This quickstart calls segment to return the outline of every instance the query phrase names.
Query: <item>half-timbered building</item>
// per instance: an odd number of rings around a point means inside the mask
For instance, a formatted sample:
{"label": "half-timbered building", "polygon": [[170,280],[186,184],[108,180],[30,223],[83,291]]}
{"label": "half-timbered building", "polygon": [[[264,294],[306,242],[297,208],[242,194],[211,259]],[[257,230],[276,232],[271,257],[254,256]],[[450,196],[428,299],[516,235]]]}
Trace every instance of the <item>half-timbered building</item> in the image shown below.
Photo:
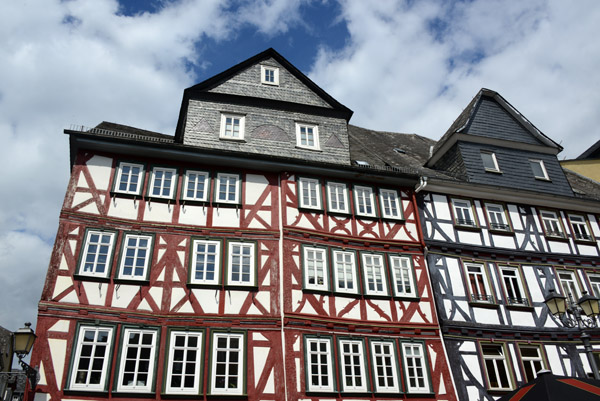
{"label": "half-timbered building", "polygon": [[[549,311],[543,301],[552,291],[564,295],[569,302],[576,302],[585,292],[600,297],[599,219],[600,207],[598,185],[564,172],[556,158],[562,148],[539,130],[497,92],[482,89],[457,119],[444,136],[432,147],[425,166],[432,171],[425,173],[418,199],[427,251],[427,260],[446,346],[459,398],[465,400],[490,400],[535,378],[538,371],[546,369],[560,375],[581,377],[592,373],[577,330],[565,328]],[[590,329],[594,353],[600,353],[600,332]]]}
{"label": "half-timbered building", "polygon": [[370,144],[352,140],[348,124],[352,112],[330,96],[271,48],[185,91],[174,137],[107,122],[94,128],[74,127],[64,132],[70,137],[71,176],[60,215],[58,231],[39,307],[36,346],[30,363],[40,369],[37,400],[238,398],[252,400],[380,400],[419,399],[457,400],[444,350],[427,269],[415,190],[419,180],[419,171],[366,163],[351,156],[367,150]]}

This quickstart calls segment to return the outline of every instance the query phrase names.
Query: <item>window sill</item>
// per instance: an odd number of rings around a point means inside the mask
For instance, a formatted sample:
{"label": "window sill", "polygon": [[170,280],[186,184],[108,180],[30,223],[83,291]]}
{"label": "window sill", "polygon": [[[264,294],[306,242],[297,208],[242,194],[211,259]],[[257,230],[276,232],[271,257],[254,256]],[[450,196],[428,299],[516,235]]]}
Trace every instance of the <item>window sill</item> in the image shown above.
{"label": "window sill", "polygon": [[532,312],[534,311],[534,307],[530,306],[514,304],[507,304],[505,305],[506,309],[511,310],[517,311]]}
{"label": "window sill", "polygon": [[155,398],[155,394],[156,395],[154,390],[142,391],[120,390],[114,390],[111,395],[118,395],[119,397],[123,396],[127,396],[133,398]]}
{"label": "window sill", "polygon": [[101,395],[108,396],[108,391],[106,388],[100,389],[71,389],[67,388],[63,390],[63,393],[67,395],[79,395],[83,396],[91,394],[93,394],[97,396]]}
{"label": "window sill", "polygon": [[378,220],[379,218],[379,216],[375,215],[368,215],[356,213],[355,216],[357,219],[359,218],[371,220]]}
{"label": "window sill", "polygon": [[596,240],[594,239],[588,239],[590,240],[584,239],[580,239],[574,238],[574,242],[579,244],[588,245],[596,245]]}
{"label": "window sill", "polygon": [[143,278],[145,279],[140,279],[118,278],[114,278],[114,280],[113,280],[115,284],[122,284],[135,285],[144,286],[149,285],[149,279]]}
{"label": "window sill", "polygon": [[258,291],[258,287],[259,286],[250,284],[246,285],[242,284],[228,284],[224,286],[225,291],[226,290],[235,290],[254,291],[254,292]]}
{"label": "window sill", "polygon": [[500,175],[504,173],[503,172],[499,170],[487,169],[485,169],[486,174],[487,173],[500,174]]}
{"label": "window sill", "polygon": [[499,309],[499,305],[497,303],[483,302],[469,301],[468,303],[470,307],[477,307],[491,309]]}
{"label": "window sill", "polygon": [[363,293],[363,298],[366,300],[372,299],[377,300],[388,300],[392,298],[390,295],[384,294],[373,294]]}
{"label": "window sill", "polygon": [[168,203],[175,204],[176,202],[174,198],[173,197],[167,198],[163,197],[151,196],[149,196],[148,195],[143,198],[148,202],[153,202]]}
{"label": "window sill", "polygon": [[327,210],[327,214],[330,216],[335,217],[343,217],[348,218],[352,216],[351,212],[345,211],[339,211]]}
{"label": "window sill", "polygon": [[454,225],[455,229],[470,231],[477,232],[481,231],[481,227],[477,226],[467,225],[456,224],[456,222]]}
{"label": "window sill", "polygon": [[302,212],[315,213],[322,213],[325,211],[321,208],[313,207],[302,206],[298,206],[298,210]]}
{"label": "window sill", "polygon": [[563,242],[568,242],[569,240],[567,237],[563,236],[545,235],[546,240],[549,240]]}
{"label": "window sill", "polygon": [[117,197],[133,199],[143,199],[143,197],[140,193],[136,194],[133,194],[115,191],[111,191],[110,193],[111,197]]}
{"label": "window sill", "polygon": [[305,150],[316,152],[323,152],[320,148],[312,147],[302,146],[300,145],[296,145],[295,147],[296,149]]}
{"label": "window sill", "polygon": [[515,236],[515,235],[514,231],[510,230],[506,230],[494,229],[491,228],[487,230],[492,234],[499,235],[511,236]]}
{"label": "window sill", "polygon": [[403,301],[418,302],[420,301],[420,297],[416,296],[403,296],[395,295],[394,294],[393,299],[399,301]]}
{"label": "window sill", "polygon": [[188,288],[209,289],[221,290],[223,287],[223,285],[219,283],[214,284],[204,283],[194,283],[188,282],[187,285]]}
{"label": "window sill", "polygon": [[489,389],[487,390],[489,394],[497,395],[501,395],[509,393],[510,392],[515,390],[513,389]]}
{"label": "window sill", "polygon": [[331,295],[331,290],[327,289],[308,288],[304,288],[302,289],[303,293],[313,294],[330,295]]}
{"label": "window sill", "polygon": [[213,205],[215,207],[221,207],[232,208],[241,209],[241,204],[238,202],[230,202],[214,200]]}
{"label": "window sill", "polygon": [[551,182],[552,181],[548,178],[538,177],[534,177],[536,180],[541,181],[547,182]]}
{"label": "window sill", "polygon": [[436,396],[436,394],[431,392],[413,392],[415,393],[406,392],[404,394],[406,398],[435,398]]}
{"label": "window sill", "polygon": [[79,274],[77,273],[73,275],[73,278],[80,281],[84,281],[103,282],[110,282],[110,273],[107,277],[90,276],[83,274]]}
{"label": "window sill", "polygon": [[181,206],[207,206],[211,203],[207,200],[202,200],[184,199],[180,199],[180,202]]}
{"label": "window sill", "polygon": [[244,143],[248,142],[243,138],[239,138],[225,137],[220,136],[219,139],[223,141],[235,142],[240,143]]}
{"label": "window sill", "polygon": [[381,220],[384,221],[394,222],[396,223],[403,224],[405,223],[405,219],[402,217],[394,217],[380,216]]}
{"label": "window sill", "polygon": [[347,297],[357,299],[361,298],[362,294],[358,293],[345,292],[341,291],[335,291],[335,289],[332,295],[334,295],[338,297]]}
{"label": "window sill", "polygon": [[238,394],[228,393],[212,393],[210,394],[206,394],[206,397],[210,399],[217,399],[217,397],[221,399],[239,399],[246,398],[248,397],[247,393]]}

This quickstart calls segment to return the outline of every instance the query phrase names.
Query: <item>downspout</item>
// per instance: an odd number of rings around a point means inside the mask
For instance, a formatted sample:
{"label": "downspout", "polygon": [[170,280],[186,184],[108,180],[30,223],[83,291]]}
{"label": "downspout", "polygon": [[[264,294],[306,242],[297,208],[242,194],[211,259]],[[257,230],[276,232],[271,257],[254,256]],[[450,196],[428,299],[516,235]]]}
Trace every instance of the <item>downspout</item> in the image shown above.
{"label": "downspout", "polygon": [[283,216],[285,205],[282,188],[281,171],[278,174],[278,189],[279,203],[278,207],[279,241],[279,250],[278,254],[279,262],[279,267],[278,271],[279,277],[279,299],[281,336],[283,367],[284,397],[284,401],[288,400],[287,372],[286,359],[286,346],[284,324],[285,326],[284,311],[284,299],[283,292],[284,288],[283,279],[283,252],[284,243],[283,232]]}
{"label": "downspout", "polygon": [[415,189],[415,193],[418,193],[426,187],[428,183],[428,177],[423,176],[421,177],[420,178],[419,183]]}

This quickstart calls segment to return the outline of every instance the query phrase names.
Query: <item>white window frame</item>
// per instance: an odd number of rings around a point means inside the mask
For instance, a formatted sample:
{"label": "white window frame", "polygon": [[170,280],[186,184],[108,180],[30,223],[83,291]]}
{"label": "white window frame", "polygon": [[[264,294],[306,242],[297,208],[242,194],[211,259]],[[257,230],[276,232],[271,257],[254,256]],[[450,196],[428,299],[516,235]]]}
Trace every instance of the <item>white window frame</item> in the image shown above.
{"label": "white window frame", "polygon": [[470,302],[487,303],[494,304],[496,298],[490,286],[487,268],[484,264],[466,262],[468,263],[464,263],[465,275],[467,282],[467,286]]}
{"label": "white window frame", "polygon": [[425,346],[421,343],[412,343],[402,342],[402,354],[406,378],[406,388],[408,393],[430,393],[431,391],[429,380],[427,361],[425,354]]}
{"label": "white window frame", "polygon": [[477,221],[473,210],[471,201],[466,199],[452,198],[451,200],[453,211],[455,224],[460,226],[477,227]]}
{"label": "white window frame", "polygon": [[[245,128],[245,117],[244,115],[229,113],[221,113],[220,138],[230,140],[236,140],[240,141],[244,140]],[[227,119],[231,119],[231,131],[227,127]],[[236,120],[239,122],[237,124],[238,128],[238,136],[235,136],[235,132]]]}
{"label": "white window frame", "polygon": [[[360,216],[371,217],[377,217],[377,206],[375,200],[375,194],[372,187],[356,185],[353,188],[355,207],[356,214]],[[371,211],[368,210],[370,207]]]}
{"label": "white window frame", "polygon": [[[133,195],[141,195],[143,189],[144,181],[145,166],[143,164],[126,162],[119,162],[117,168],[117,173],[114,186],[114,192],[119,193]],[[136,181],[132,180],[131,169],[138,168],[139,172]],[[121,190],[121,181],[124,177],[124,174],[126,174],[125,188]],[[129,172],[124,173],[124,168],[130,168]],[[136,185],[134,190],[130,189],[132,185]]]}
{"label": "white window frame", "polygon": [[[246,369],[245,338],[245,333],[235,333],[213,332],[211,342],[211,358],[210,381],[210,386],[209,393],[212,395],[241,395],[245,393]],[[224,373],[225,381],[231,378],[236,378],[238,386],[234,387],[225,386],[221,388],[217,388],[217,363],[219,363],[217,355],[218,352],[225,352],[226,371]],[[224,348],[219,348],[219,339],[224,338],[227,340],[227,346]],[[238,367],[237,374],[230,372],[231,367],[230,363],[237,363]],[[237,348],[231,346],[231,340],[238,339],[238,344]],[[235,352],[237,352],[237,362],[231,362],[231,359]]]}
{"label": "white window frame", "polygon": [[414,271],[411,258],[407,256],[389,255],[390,265],[390,269],[392,273],[393,289],[394,296],[399,297],[408,297],[413,298],[417,297],[417,292],[414,274]]}
{"label": "white window frame", "polygon": [[[229,173],[218,173],[216,179],[215,187],[214,192],[215,203],[232,204],[240,204],[241,178],[239,174]],[[221,192],[221,186],[223,183],[225,186],[225,192]],[[231,182],[232,178],[234,180],[233,191]],[[221,198],[221,194],[225,194],[225,198]],[[233,192],[233,199],[230,199]],[[222,181],[226,180],[226,182]]]}
{"label": "white window frame", "polygon": [[[320,181],[314,178],[300,177],[298,179],[298,185],[297,189],[298,193],[298,204],[300,208],[322,210],[321,188]],[[307,196],[305,200],[305,193],[307,191]]]}
{"label": "white window frame", "polygon": [[[380,254],[366,253],[362,253],[361,258],[363,274],[364,292],[367,295],[382,296],[389,296],[387,279],[385,262],[385,258]],[[380,283],[382,288],[378,290],[379,284]],[[371,287],[371,281],[373,285]]]}
{"label": "white window frame", "polygon": [[[297,122],[295,123],[296,131],[296,137],[297,141],[296,146],[300,148],[314,150],[320,150],[319,137],[319,127],[315,124]],[[313,139],[312,144],[309,143],[308,132],[309,129],[312,130]],[[303,138],[303,128],[306,132],[306,138]]]}
{"label": "white window frame", "polygon": [[[210,177],[208,172],[203,171],[191,170],[186,170],[184,177],[184,186],[181,198],[182,200],[199,201],[205,202],[208,201],[210,192]],[[202,179],[202,183],[203,187],[201,196],[197,196],[197,193],[200,192],[200,179]],[[193,196],[189,196],[189,192],[193,192]],[[191,179],[193,175],[196,179]]]}
{"label": "white window frame", "polygon": [[349,209],[348,190],[346,184],[337,182],[327,182],[326,188],[327,186],[328,212],[342,213],[349,214]]}
{"label": "white window frame", "polygon": [[[486,172],[490,172],[499,173],[501,172],[497,161],[495,153],[491,151],[487,151],[481,150],[480,153],[481,158],[484,169]],[[493,165],[494,166],[490,167],[486,166],[486,162],[484,158],[484,155],[488,155],[491,157],[491,161]]]}
{"label": "white window frame", "polygon": [[576,214],[570,214],[568,215],[572,230],[573,234],[575,240],[584,241],[593,241],[593,237],[590,232],[585,216]]}
{"label": "white window frame", "polygon": [[561,238],[565,238],[563,227],[560,219],[560,215],[554,211],[548,210],[540,210],[540,215],[542,222],[544,232],[546,236],[550,237]]}
{"label": "white window frame", "polygon": [[512,266],[501,266],[499,267],[506,295],[506,299],[507,305],[530,306],[529,300],[526,293],[524,283],[519,268]]}
{"label": "white window frame", "polygon": [[[190,275],[190,284],[218,285],[221,280],[221,255],[222,241],[218,240],[194,239],[192,242],[191,256]],[[214,269],[212,280],[206,278],[210,256],[214,256],[214,260],[212,264]],[[202,270],[203,279],[197,278],[199,263]],[[199,252],[199,246],[204,246],[204,252]],[[214,252],[210,252],[207,247],[215,247]],[[201,257],[199,261],[199,256]]]}
{"label": "white window frame", "polygon": [[[279,68],[270,66],[262,65],[261,66],[261,83],[263,84],[275,86],[279,86]],[[273,81],[270,81],[266,79],[266,73],[267,71],[271,71],[273,75]]]}
{"label": "white window frame", "polygon": [[507,217],[504,206],[502,204],[492,203],[485,203],[485,207],[489,225],[490,230],[505,231],[509,232],[512,231],[510,224],[506,221]]}
{"label": "white window frame", "polygon": [[[345,338],[338,338],[338,348],[340,376],[340,386],[342,392],[358,392],[363,393],[368,391],[368,379],[366,371],[364,341],[355,339]],[[350,377],[346,373],[351,370]],[[351,383],[347,385],[347,378]],[[355,383],[360,380],[360,383]]]}
{"label": "white window frame", "polygon": [[[113,232],[90,229],[86,231],[83,245],[82,247],[80,261],[78,271],[78,275],[91,277],[104,278],[108,278],[111,271],[114,247],[117,235]],[[98,273],[97,269],[100,263],[104,265],[104,272]],[[91,237],[94,236],[99,236],[98,242],[92,242]],[[91,262],[91,271],[86,271],[86,266]],[[104,243],[101,241],[108,236],[108,243]],[[99,252],[103,248],[107,248],[106,252]],[[101,262],[102,256],[105,256],[105,262]],[[94,260],[87,261],[90,257]]]}
{"label": "white window frame", "polygon": [[[356,256],[355,252],[336,249],[332,250],[332,261],[334,276],[334,284],[335,292],[353,294],[358,294],[360,290],[359,287],[359,281],[357,271]],[[352,285],[352,288],[348,288],[349,281]],[[343,282],[343,286],[339,285]]]}
{"label": "white window frame", "polygon": [[[186,394],[195,395],[199,394],[202,379],[203,355],[203,338],[204,333],[200,331],[182,331],[170,330],[169,353],[166,370],[167,370],[165,385],[165,393],[170,394]],[[177,372],[177,376],[181,376],[181,386],[172,386],[172,379],[175,374],[175,364],[181,364],[181,372]],[[193,387],[185,387],[185,377],[193,377]],[[177,344],[177,337],[181,337],[185,340],[183,345]],[[196,346],[189,345],[191,337],[196,339]],[[179,361],[175,361],[176,354],[181,354],[182,359]],[[189,373],[187,370],[192,366],[195,372]],[[191,352],[195,352],[195,358],[193,355],[188,359]]]}
{"label": "white window frame", "polygon": [[[150,174],[150,180],[147,191],[147,196],[151,198],[170,199],[174,199],[174,195],[175,195],[178,177],[176,168],[160,167],[153,167]],[[167,182],[166,174],[171,173],[170,184],[165,185],[166,180]],[[159,189],[159,193],[157,196],[154,192],[157,187]],[[157,177],[157,173],[163,173],[161,178]],[[163,194],[165,189],[169,190],[167,194]]]}
{"label": "white window frame", "polygon": [[[530,167],[533,175],[535,179],[541,180],[550,181],[547,171],[545,167],[544,161],[539,159],[529,159]],[[543,176],[536,175],[536,173],[533,166],[534,164],[538,166],[542,171]]]}
{"label": "white window frame", "polygon": [[381,213],[384,218],[390,219],[403,220],[403,211],[401,198],[396,190],[387,189],[379,188],[379,197],[380,201]]}
{"label": "white window frame", "polygon": [[[488,385],[490,390],[498,390],[505,391],[512,390],[513,388],[510,369],[505,347],[503,344],[492,344],[486,343],[481,345],[481,352],[484,364],[484,369]],[[493,387],[490,378],[490,374],[487,361],[491,361],[491,364],[494,370],[494,374],[498,379],[499,386]],[[498,347],[501,351],[501,355],[494,355],[486,354],[483,347]],[[508,382],[508,386],[502,386],[500,375],[502,369]]]}
{"label": "white window frame", "polygon": [[[318,247],[302,246],[302,262],[303,266],[304,288],[310,290],[329,291],[329,274],[327,249]],[[310,282],[312,278],[315,282]]]}
{"label": "white window frame", "polygon": [[590,294],[596,296],[594,297],[600,298],[600,274],[596,274],[588,273],[588,278],[590,285]]}
{"label": "white window frame", "polygon": [[571,299],[569,297],[569,293],[572,297],[572,301],[576,302],[580,299],[582,290],[581,289],[575,271],[562,269],[557,269],[556,271],[558,280],[563,294],[567,299],[567,302],[571,303]]}
{"label": "white window frame", "polygon": [[[399,372],[397,359],[396,346],[393,341],[379,340],[369,340],[370,345],[372,364],[373,382],[376,393],[400,393],[400,389]],[[385,385],[380,385],[380,379],[384,381]],[[384,372],[383,376],[378,375],[380,371]],[[377,369],[381,366],[381,370]],[[389,384],[391,380],[393,383]]]}
{"label": "white window frame", "polygon": [[[118,279],[137,280],[144,281],[148,279],[153,248],[153,235],[135,234],[128,233],[123,236],[121,255],[121,259],[119,265]],[[129,249],[134,249],[134,263],[132,266],[132,270],[131,274],[125,274],[124,271],[126,260],[131,256],[127,255]],[[135,274],[136,266],[140,251],[144,251],[145,254],[143,268],[142,266],[143,272],[141,275]],[[132,248],[128,243],[130,239],[136,239],[136,243]],[[147,246],[143,247],[138,244],[143,240],[147,241]]]}
{"label": "white window frame", "polygon": [[[157,341],[158,334],[156,330],[133,328],[125,328],[123,332],[121,356],[119,367],[119,373],[117,379],[117,392],[126,392],[147,393],[152,391],[154,381]],[[123,384],[128,353],[128,348],[137,348],[135,363],[136,368],[134,372],[134,381],[140,373],[139,368],[141,359],[141,349],[149,349],[149,357],[142,360],[148,360],[148,367],[146,385],[133,384],[135,385],[127,385]],[[130,335],[137,333],[140,337],[140,343],[134,344],[129,343],[130,339]],[[151,335],[151,344],[141,344],[144,339],[145,335]]]}
{"label": "white window frame", "polygon": [[[250,242],[228,241],[227,246],[228,251],[227,258],[227,285],[232,286],[256,286],[256,279],[257,259],[256,252],[257,244],[254,242]],[[245,264],[249,264],[248,281],[242,279],[245,273],[243,267]],[[240,247],[241,252],[234,254],[235,247]],[[239,263],[234,263],[236,258],[241,258]],[[236,273],[240,276],[236,279],[233,277]],[[249,249],[248,253],[244,253],[243,249]],[[247,258],[249,263],[247,263],[243,260]],[[236,271],[234,271],[234,267],[236,267]]]}
{"label": "white window frame", "polygon": [[[536,344],[518,344],[519,351],[524,370],[523,372],[524,376],[524,381],[529,382],[533,380],[537,377],[537,372],[547,368],[544,358],[542,354],[541,346]],[[535,349],[537,352],[537,356],[527,356],[523,355],[523,349]],[[527,367],[531,372],[534,377],[527,377]],[[535,367],[536,363],[538,363],[540,367]]]}
{"label": "white window frame", "polygon": [[[104,391],[107,385],[108,371],[110,367],[113,349],[112,344],[114,336],[114,327],[81,325],[78,329],[77,339],[73,347],[75,353],[71,367],[69,387],[70,390],[97,391]],[[82,358],[88,357],[82,355],[82,350],[84,345],[90,347],[88,368],[81,369],[85,375],[85,383],[77,383],[79,367]],[[102,366],[100,370],[100,379],[98,384],[90,384],[90,378],[94,365],[94,359],[102,361]],[[99,332],[107,332],[107,337],[106,342],[98,341]],[[84,341],[86,332],[93,332],[94,337],[92,341]],[[98,347],[105,347],[104,356],[96,355]]]}
{"label": "white window frame", "polygon": [[[305,355],[306,377],[306,392],[335,392],[335,381],[333,362],[333,353],[332,338],[328,337],[305,337]],[[311,379],[313,375],[319,378],[319,383],[313,384]],[[327,378],[327,384],[323,384],[323,378]],[[313,356],[315,357],[316,363],[312,364]],[[316,345],[317,350],[313,350],[313,344]],[[322,363],[323,355],[325,358],[325,363]],[[321,373],[325,369],[327,373]],[[316,368],[317,372],[312,372]]]}

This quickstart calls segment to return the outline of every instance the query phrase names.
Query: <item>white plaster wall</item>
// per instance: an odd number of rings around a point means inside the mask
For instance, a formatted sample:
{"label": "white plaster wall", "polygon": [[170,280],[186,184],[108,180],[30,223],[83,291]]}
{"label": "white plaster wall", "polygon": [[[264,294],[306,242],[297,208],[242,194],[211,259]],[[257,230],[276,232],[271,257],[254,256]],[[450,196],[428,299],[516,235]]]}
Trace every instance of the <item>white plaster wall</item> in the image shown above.
{"label": "white plaster wall", "polygon": [[556,241],[549,240],[547,241],[550,252],[555,253],[564,253],[566,254],[571,253],[569,248],[569,244],[568,242]]}
{"label": "white plaster wall", "polygon": [[[454,232],[454,227],[453,223],[438,223],[439,228],[443,231],[443,233],[447,235],[451,242],[456,242],[456,240]],[[437,230],[432,239],[445,241],[446,240]]]}
{"label": "white plaster wall", "polygon": [[213,226],[220,227],[240,227],[240,210],[236,208],[224,207],[219,207],[215,206],[213,209]]}
{"label": "white plaster wall", "polygon": [[[268,187],[268,181],[266,177],[262,175],[246,174],[245,201],[246,204],[255,205],[259,198]],[[264,203],[265,206],[271,206],[270,194],[269,194]]]}
{"label": "white plaster wall", "polygon": [[148,201],[145,208],[144,213],[144,221],[151,221],[168,223],[172,222],[173,218],[173,212],[175,207],[173,200],[171,204],[160,202],[156,202]]}
{"label": "white plaster wall", "polygon": [[107,214],[111,217],[127,219],[133,220],[137,219],[137,216],[140,204],[140,199],[132,199],[116,197],[111,198],[110,206]]}
{"label": "white plaster wall", "polygon": [[452,217],[449,206],[446,196],[437,194],[433,194],[432,199],[435,209],[437,219],[448,220],[452,220]]}
{"label": "white plaster wall", "polygon": [[598,250],[597,246],[591,245],[576,244],[577,249],[579,253],[579,254],[587,256],[598,256]]}
{"label": "white plaster wall", "polygon": [[483,307],[473,307],[472,309],[474,318],[472,319],[479,324],[492,324],[496,325],[500,324],[498,316],[498,312],[496,309],[492,309]]}
{"label": "white plaster wall", "polygon": [[95,155],[86,163],[91,176],[94,182],[94,184],[98,190],[109,190],[109,184],[112,173],[112,165],[113,159],[101,156]]}
{"label": "white plaster wall", "polygon": [[512,320],[512,324],[518,326],[528,326],[533,327],[535,326],[535,322],[533,318],[532,312],[526,311],[506,310],[507,314],[509,314]]}
{"label": "white plaster wall", "polygon": [[513,236],[505,235],[501,235],[491,234],[492,239],[495,247],[511,249],[515,249],[515,241]]}
{"label": "white plaster wall", "polygon": [[481,236],[480,232],[476,231],[467,231],[457,230],[457,237],[458,242],[466,244],[477,245],[482,245]]}
{"label": "white plaster wall", "polygon": [[360,303],[356,303],[356,305],[346,311],[342,316],[338,314],[347,307],[355,299],[351,298],[347,298],[339,296],[335,296],[335,307],[339,317],[350,319],[360,319]]}
{"label": "white plaster wall", "polygon": [[512,225],[515,230],[521,230],[523,229],[523,225],[521,219],[517,206],[513,204],[508,204],[507,207],[509,215]]}
{"label": "white plaster wall", "polygon": [[179,219],[179,223],[184,224],[200,226],[206,226],[207,222],[207,215],[208,209],[206,206],[186,205],[182,205],[180,210]]}

